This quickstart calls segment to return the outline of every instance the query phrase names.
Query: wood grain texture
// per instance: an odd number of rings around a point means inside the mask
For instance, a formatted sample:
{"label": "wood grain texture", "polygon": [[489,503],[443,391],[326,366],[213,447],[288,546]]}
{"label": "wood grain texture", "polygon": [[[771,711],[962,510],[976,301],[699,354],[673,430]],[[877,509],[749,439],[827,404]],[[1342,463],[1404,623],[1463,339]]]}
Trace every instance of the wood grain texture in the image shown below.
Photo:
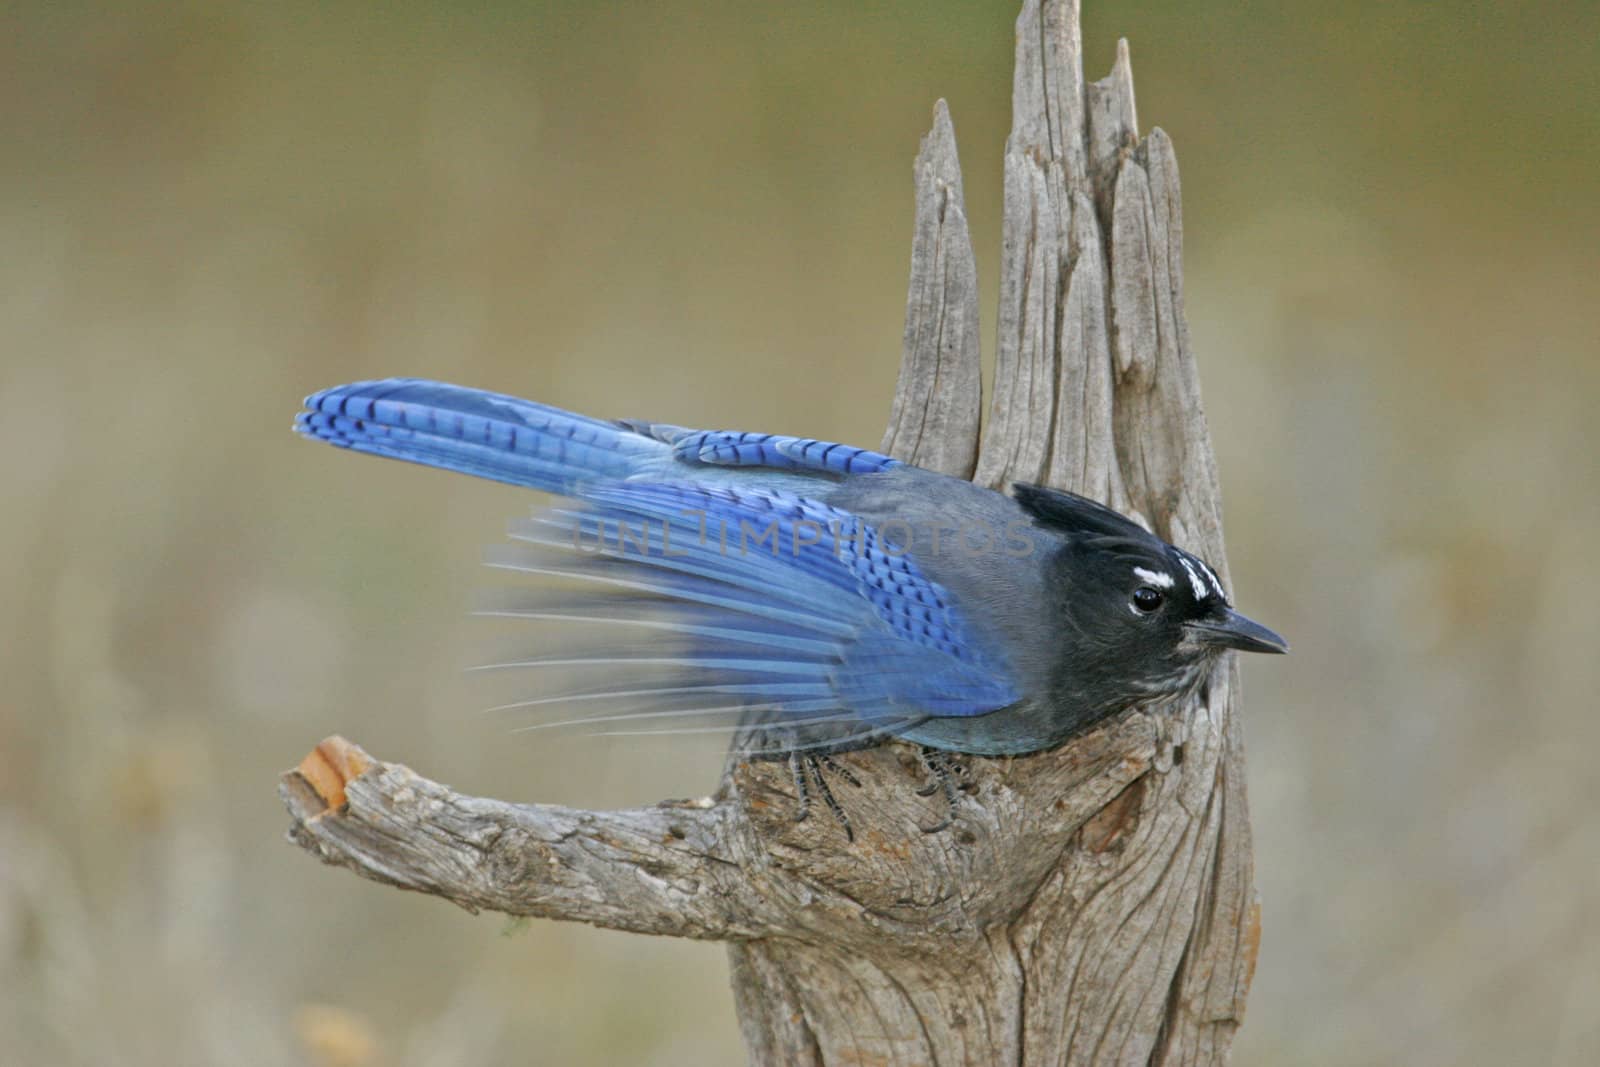
{"label": "wood grain texture", "polygon": [[[471,798],[364,754],[310,762],[311,776],[289,771],[281,788],[294,820],[291,838],[323,859],[386,883],[440,895],[468,908],[582,921],[625,930],[728,941],[738,1016],[754,1064],[1207,1064],[1224,1062],[1244,1009],[1259,939],[1234,662],[1225,660],[1193,703],[1160,713],[1126,712],[1054,751],[1013,759],[968,759],[956,824],[937,834],[919,830],[941,818],[943,799],[917,796],[923,778],[915,750],[896,743],[839,757],[861,782],[837,787],[856,828],[853,842],[826,816],[795,823],[793,786],[783,763],[730,763],[718,794],[705,803],[603,813]],[[949,114],[941,105],[916,163],[917,209],[901,377],[884,446],[895,455],[997,486],[1037,480],[1107,500],[1225,571],[1217,480],[1183,310],[1178,172],[1170,141],[1159,130],[1139,139],[1126,45],[1107,79],[1084,85],[1076,3],[1027,0],[1017,23],[1015,118],[1005,157],[1005,206],[996,380],[980,446],[976,277]],[[324,763],[349,771],[329,780]]]}

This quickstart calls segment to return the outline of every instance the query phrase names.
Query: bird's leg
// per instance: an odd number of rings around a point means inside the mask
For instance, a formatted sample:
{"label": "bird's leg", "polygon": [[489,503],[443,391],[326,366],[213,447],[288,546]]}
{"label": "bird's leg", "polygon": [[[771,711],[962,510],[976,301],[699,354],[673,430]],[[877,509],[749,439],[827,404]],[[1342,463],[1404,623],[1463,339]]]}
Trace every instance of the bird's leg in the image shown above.
{"label": "bird's leg", "polygon": [[843,829],[848,840],[854,841],[853,827],[847,814],[836,798],[823,771],[832,771],[856,787],[862,786],[859,778],[828,754],[790,752],[789,765],[796,789],[797,801],[796,823],[809,817],[813,782],[817,792]]}
{"label": "bird's leg", "polygon": [[810,788],[804,759],[799,752],[790,752],[788,759],[790,772],[796,789],[797,807],[794,822],[801,822],[807,819],[810,813]]}
{"label": "bird's leg", "polygon": [[952,760],[945,752],[923,745],[921,752],[924,765],[931,775],[931,780],[915,793],[920,796],[930,796],[942,791],[947,802],[947,812],[944,819],[930,827],[919,827],[924,833],[936,833],[949,827],[954,820],[958,796],[956,777],[965,777],[966,768]]}

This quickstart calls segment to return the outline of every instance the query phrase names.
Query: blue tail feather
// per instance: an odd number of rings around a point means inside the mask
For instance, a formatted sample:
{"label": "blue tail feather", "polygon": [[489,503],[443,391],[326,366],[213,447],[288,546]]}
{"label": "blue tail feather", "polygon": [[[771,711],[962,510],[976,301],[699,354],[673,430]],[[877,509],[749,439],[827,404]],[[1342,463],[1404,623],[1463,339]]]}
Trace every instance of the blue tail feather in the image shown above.
{"label": "blue tail feather", "polygon": [[626,478],[647,463],[670,457],[670,447],[618,425],[526,400],[420,379],[388,379],[339,386],[310,395],[295,423],[298,433],[339,446],[556,493],[570,493],[578,482],[596,478]]}

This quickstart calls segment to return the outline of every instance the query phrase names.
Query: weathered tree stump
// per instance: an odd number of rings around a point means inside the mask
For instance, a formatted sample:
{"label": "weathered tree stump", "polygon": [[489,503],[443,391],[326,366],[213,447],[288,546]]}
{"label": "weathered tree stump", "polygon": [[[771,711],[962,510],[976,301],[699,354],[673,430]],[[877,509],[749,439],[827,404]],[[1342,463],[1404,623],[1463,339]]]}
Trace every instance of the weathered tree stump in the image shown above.
{"label": "weathered tree stump", "polygon": [[[940,818],[942,799],[917,796],[921,775],[913,748],[895,743],[839,757],[863,782],[847,792],[856,841],[827,817],[794,822],[792,785],[783,763],[731,763],[712,801],[601,813],[467,797],[331,738],[282,780],[294,840],[326,861],[389,884],[441,896],[465,907],[729,943],[737,1008],[752,1061],[764,1064],[914,1064],[1207,1063],[1224,1061],[1242,1016],[1259,938],[1232,656],[1193,703],[1163,715],[1127,712],[1055,751],[1013,759],[974,759],[955,826],[931,835],[918,829]],[[1141,517],[1157,533],[1225,569],[1217,481],[1184,319],[1178,174],[1171,144],[1159,129],[1139,139],[1125,42],[1107,79],[1084,84],[1077,0],[1027,0],[1018,19],[1013,127],[1007,143],[998,358],[993,399],[981,440],[977,284],[953,129],[942,101],[916,163],[916,222],[902,368],[885,447],[898,457],[999,488],[1019,479],[1075,490]]]}

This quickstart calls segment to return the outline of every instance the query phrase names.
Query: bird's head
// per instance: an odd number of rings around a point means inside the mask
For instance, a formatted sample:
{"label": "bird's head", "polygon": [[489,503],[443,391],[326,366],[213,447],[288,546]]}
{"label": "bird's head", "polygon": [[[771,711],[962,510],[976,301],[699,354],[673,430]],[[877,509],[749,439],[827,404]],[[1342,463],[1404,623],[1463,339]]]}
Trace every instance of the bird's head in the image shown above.
{"label": "bird's head", "polygon": [[1284,638],[1234,610],[1215,570],[1198,557],[1163,541],[1122,515],[1085,497],[1035,486],[1017,485],[1016,499],[1038,524],[1062,536],[1062,546],[1050,564],[1049,579],[1071,653],[1059,670],[1077,686],[1092,690],[1091,698],[1109,705],[1129,705],[1180,695],[1204,677],[1212,661],[1228,649],[1279,654],[1289,650]]}

